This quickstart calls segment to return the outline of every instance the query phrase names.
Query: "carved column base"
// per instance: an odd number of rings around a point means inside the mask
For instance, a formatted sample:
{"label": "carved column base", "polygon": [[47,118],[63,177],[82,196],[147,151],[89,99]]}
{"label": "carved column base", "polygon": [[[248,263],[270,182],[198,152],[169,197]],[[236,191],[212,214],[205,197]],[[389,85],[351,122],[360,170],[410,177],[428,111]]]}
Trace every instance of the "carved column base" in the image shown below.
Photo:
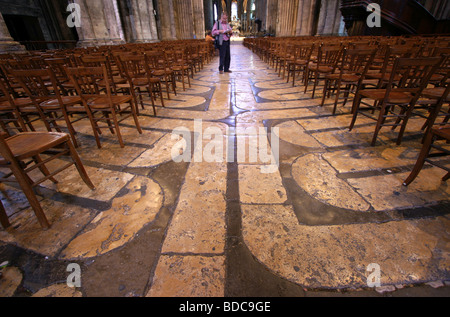
{"label": "carved column base", "polygon": [[9,40],[4,41],[0,40],[0,53],[16,53],[25,52],[26,50],[25,46],[21,45],[19,42],[13,41],[7,41]]}
{"label": "carved column base", "polygon": [[92,47],[96,46],[113,45],[119,45],[127,43],[124,40],[120,39],[86,39],[84,40],[78,41],[77,46],[78,47]]}

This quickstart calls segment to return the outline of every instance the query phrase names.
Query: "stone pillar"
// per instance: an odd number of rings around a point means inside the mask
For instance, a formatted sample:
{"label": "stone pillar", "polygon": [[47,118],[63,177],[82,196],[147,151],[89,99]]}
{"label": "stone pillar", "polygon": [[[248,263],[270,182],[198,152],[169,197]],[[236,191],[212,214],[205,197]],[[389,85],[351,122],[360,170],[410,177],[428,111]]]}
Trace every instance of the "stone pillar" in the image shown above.
{"label": "stone pillar", "polygon": [[174,40],[177,38],[176,27],[174,12],[174,5],[173,0],[158,0],[159,16],[160,14],[161,26],[160,39],[164,41],[170,40]]}
{"label": "stone pillar", "polygon": [[285,0],[281,1],[278,1],[278,12],[276,34],[278,37],[287,36],[294,36],[296,29],[298,8],[299,0]]}
{"label": "stone pillar", "polygon": [[75,0],[75,3],[79,4],[81,10],[80,14],[81,20],[81,26],[77,28],[79,39],[78,46],[111,45],[124,43],[123,32],[118,13],[116,0],[99,0],[95,1],[79,0]]}
{"label": "stone pillar", "polygon": [[315,7],[318,0],[299,0],[298,13],[296,29],[296,36],[311,36],[316,34],[313,34],[314,26],[313,28],[314,21],[314,17]]}
{"label": "stone pillar", "polygon": [[193,39],[195,34],[193,16],[192,0],[174,0],[174,13],[176,24],[176,33],[177,39]]}
{"label": "stone pillar", "polygon": [[213,4],[211,0],[203,0],[204,12],[205,24],[205,28],[208,30],[212,30],[213,27],[215,22],[214,21]]}
{"label": "stone pillar", "polygon": [[321,6],[317,30],[317,35],[335,35],[339,33],[340,25],[342,16],[340,9],[340,0],[330,0],[328,1],[322,1],[322,8]]}
{"label": "stone pillar", "polygon": [[[268,32],[272,35],[275,35],[277,27],[278,4],[278,0],[267,0],[267,4],[266,23],[266,28]],[[282,2],[282,0],[279,1]]]}
{"label": "stone pillar", "polygon": [[192,17],[194,24],[194,32],[195,38],[200,39],[204,39],[205,37],[205,18],[204,11],[203,0],[192,0],[192,13],[193,13]]}
{"label": "stone pillar", "polygon": [[8,29],[3,17],[1,13],[0,14],[0,53],[10,53],[21,52],[25,51],[25,47],[23,46],[18,42],[14,41],[14,40],[11,36]]}
{"label": "stone pillar", "polygon": [[153,2],[145,0],[131,0],[131,7],[133,18],[131,19],[132,23],[134,37],[132,42],[145,43],[154,42],[158,41],[157,27],[154,13]]}

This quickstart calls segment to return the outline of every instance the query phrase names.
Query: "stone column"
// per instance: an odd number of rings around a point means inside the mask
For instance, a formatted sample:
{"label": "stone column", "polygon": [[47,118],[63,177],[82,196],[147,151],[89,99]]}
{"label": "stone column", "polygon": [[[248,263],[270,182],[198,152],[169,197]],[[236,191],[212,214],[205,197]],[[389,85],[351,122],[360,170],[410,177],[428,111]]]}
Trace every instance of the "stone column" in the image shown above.
{"label": "stone column", "polygon": [[205,25],[206,29],[211,30],[212,30],[213,27],[215,22],[214,20],[213,5],[212,1],[210,0],[203,0],[204,12],[205,21]]}
{"label": "stone column", "polygon": [[299,0],[298,12],[296,30],[296,36],[312,36],[313,31],[314,17],[315,8],[317,0]]}
{"label": "stone column", "polygon": [[158,41],[158,38],[156,22],[153,10],[153,2],[145,0],[132,0],[131,3],[133,17],[132,22],[133,20],[132,26],[134,30],[133,35],[136,37],[132,40],[135,42],[145,43],[154,42]]}
{"label": "stone column", "polygon": [[173,0],[158,0],[158,4],[159,12],[161,23],[161,28],[160,39],[165,41],[170,40],[174,40],[177,38],[175,18],[174,11],[174,5]]}
{"label": "stone column", "polygon": [[[278,4],[278,0],[267,0],[267,4],[266,23],[266,28],[269,33],[273,35],[275,35],[277,27]],[[282,0],[279,1],[282,2]]]}
{"label": "stone column", "polygon": [[25,51],[25,47],[23,46],[18,42],[14,41],[14,40],[11,36],[3,17],[1,13],[0,14],[0,53],[8,53],[21,52]]}
{"label": "stone column", "polygon": [[192,0],[174,0],[174,13],[176,24],[176,33],[177,39],[193,39],[195,34],[193,16]]}
{"label": "stone column", "polygon": [[79,39],[78,46],[113,45],[116,44],[124,43],[123,31],[118,13],[116,0],[99,0],[95,1],[79,0],[75,0],[75,3],[79,4],[81,10],[80,14],[81,20],[81,26],[77,28]]}
{"label": "stone column", "polygon": [[339,31],[342,16],[340,10],[340,0],[330,0],[328,1],[322,1],[322,6],[320,12],[317,30],[317,35],[336,35]]}
{"label": "stone column", "polygon": [[203,0],[192,0],[192,13],[193,13],[192,17],[194,24],[194,32],[195,38],[200,39],[204,39],[205,37],[205,20],[204,11]]}
{"label": "stone column", "polygon": [[297,22],[297,17],[299,0],[284,0],[282,1],[278,1],[278,13],[277,22],[276,35],[280,37],[285,36],[294,36]]}

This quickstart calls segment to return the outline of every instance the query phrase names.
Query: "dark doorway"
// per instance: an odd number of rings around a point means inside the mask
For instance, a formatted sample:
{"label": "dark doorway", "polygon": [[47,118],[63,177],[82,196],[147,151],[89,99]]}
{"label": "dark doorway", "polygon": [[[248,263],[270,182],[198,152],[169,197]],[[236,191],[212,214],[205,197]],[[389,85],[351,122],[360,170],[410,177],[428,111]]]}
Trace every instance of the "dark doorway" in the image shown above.
{"label": "dark doorway", "polygon": [[45,40],[38,18],[33,16],[15,15],[9,15],[5,14],[3,16],[6,24],[10,33],[14,40],[26,46],[28,50],[43,50],[47,49],[46,43],[26,43],[32,41],[34,42],[39,41],[45,42]]}

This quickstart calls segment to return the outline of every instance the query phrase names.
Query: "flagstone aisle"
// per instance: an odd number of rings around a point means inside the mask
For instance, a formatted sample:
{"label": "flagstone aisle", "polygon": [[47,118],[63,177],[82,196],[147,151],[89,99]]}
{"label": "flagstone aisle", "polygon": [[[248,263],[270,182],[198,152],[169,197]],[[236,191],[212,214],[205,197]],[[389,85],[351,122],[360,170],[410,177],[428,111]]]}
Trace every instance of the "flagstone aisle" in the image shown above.
{"label": "flagstone aisle", "polygon": [[[96,187],[93,192],[80,181],[75,170],[59,176],[59,184],[46,183],[38,190],[43,196],[41,202],[52,225],[47,231],[41,229],[22,194],[16,188],[1,184],[2,198],[14,228],[0,231],[0,261],[10,261],[0,282],[1,295],[71,296],[305,296],[321,294],[325,291],[352,290],[368,295],[379,295],[367,285],[372,263],[379,268],[381,288],[403,294],[413,286],[425,285],[425,293],[448,289],[450,256],[448,207],[449,187],[439,179],[446,173],[435,167],[426,167],[414,183],[407,187],[401,186],[419,154],[422,119],[412,119],[401,146],[395,145],[396,131],[383,130],[375,147],[369,145],[374,123],[365,118],[358,118],[356,129],[349,131],[349,105],[339,107],[337,115],[331,116],[331,101],[320,108],[320,92],[314,100],[298,84],[295,88],[238,41],[232,44],[232,73],[219,75],[217,57],[194,77],[191,87],[183,91],[181,85],[153,118],[151,106],[143,109],[139,120],[145,132],[139,136],[131,121],[126,121],[122,132],[127,146],[121,149],[115,137],[106,132],[103,136],[103,149],[97,149],[88,122],[79,122],[76,127],[81,145],[78,150]],[[81,267],[81,287],[73,289],[66,286],[67,266],[75,262]],[[191,139],[184,151],[179,150],[182,131]],[[190,162],[172,160],[172,153],[191,158]]]}

